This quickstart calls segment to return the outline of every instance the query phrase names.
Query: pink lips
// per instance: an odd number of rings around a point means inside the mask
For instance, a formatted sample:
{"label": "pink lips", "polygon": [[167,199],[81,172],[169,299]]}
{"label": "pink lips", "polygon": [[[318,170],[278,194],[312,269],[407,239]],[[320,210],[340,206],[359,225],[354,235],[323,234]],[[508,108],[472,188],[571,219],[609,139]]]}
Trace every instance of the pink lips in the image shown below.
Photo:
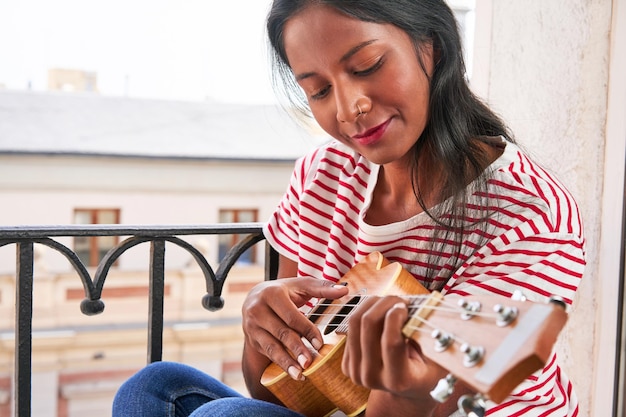
{"label": "pink lips", "polygon": [[391,118],[383,123],[368,130],[362,133],[357,134],[351,137],[352,139],[362,145],[370,145],[378,141],[382,137],[391,121]]}

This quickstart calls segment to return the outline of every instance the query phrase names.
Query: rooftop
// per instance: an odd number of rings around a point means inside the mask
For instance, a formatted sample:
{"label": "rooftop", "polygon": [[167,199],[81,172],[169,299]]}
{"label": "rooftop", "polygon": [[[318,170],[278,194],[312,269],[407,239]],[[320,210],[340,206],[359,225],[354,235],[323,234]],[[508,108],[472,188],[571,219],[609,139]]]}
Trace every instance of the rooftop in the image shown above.
{"label": "rooftop", "polygon": [[90,93],[49,93],[0,90],[0,154],[55,154],[124,156],[172,158],[290,160],[297,158],[326,139],[322,136],[314,135],[278,106],[230,104],[211,101],[193,102],[108,97]]}

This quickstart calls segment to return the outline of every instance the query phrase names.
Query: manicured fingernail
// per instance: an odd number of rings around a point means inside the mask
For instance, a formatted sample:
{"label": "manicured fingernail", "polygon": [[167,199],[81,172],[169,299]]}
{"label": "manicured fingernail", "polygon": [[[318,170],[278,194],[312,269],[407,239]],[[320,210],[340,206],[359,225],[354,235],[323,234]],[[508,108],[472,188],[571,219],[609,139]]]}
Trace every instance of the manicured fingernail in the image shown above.
{"label": "manicured fingernail", "polygon": [[288,369],[288,373],[291,377],[292,379],[297,380],[304,380],[304,378],[300,371],[294,366],[290,366]]}
{"label": "manicured fingernail", "polygon": [[317,350],[321,349],[323,345],[323,344],[319,339],[315,338],[311,341],[312,346]]}
{"label": "manicured fingernail", "polygon": [[297,360],[301,367],[304,368],[306,368],[305,367],[307,360],[306,356],[302,354],[298,356]]}

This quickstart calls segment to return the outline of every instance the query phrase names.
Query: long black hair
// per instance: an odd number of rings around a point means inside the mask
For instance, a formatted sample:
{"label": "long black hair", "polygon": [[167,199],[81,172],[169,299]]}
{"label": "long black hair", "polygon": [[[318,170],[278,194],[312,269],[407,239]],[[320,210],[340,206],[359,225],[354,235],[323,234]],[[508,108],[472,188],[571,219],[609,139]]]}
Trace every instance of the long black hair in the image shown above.
{"label": "long black hair", "polygon": [[[486,168],[489,158],[479,141],[494,137],[501,137],[513,142],[509,130],[502,120],[492,111],[470,90],[467,80],[461,39],[456,19],[452,11],[443,0],[274,0],[267,19],[267,28],[271,49],[274,83],[278,91],[288,98],[292,106],[307,115],[311,115],[306,98],[295,81],[285,52],[283,34],[286,21],[310,5],[324,5],[332,7],[348,16],[367,22],[395,25],[406,32],[413,41],[416,50],[427,43],[432,43],[435,60],[435,67],[430,80],[429,121],[414,148],[412,184],[416,198],[421,207],[437,224],[432,238],[430,266],[422,277],[432,289],[440,288],[468,254],[464,240],[472,229],[488,229],[489,206],[486,189],[489,172]],[[418,173],[429,172],[425,167],[437,167],[442,174],[439,197],[445,201],[434,208],[426,206],[418,181]],[[448,245],[453,245],[455,249],[442,251],[452,254],[454,267],[442,272],[436,256]],[[484,196],[476,205],[476,195]],[[472,202],[471,216],[468,207],[471,198]]]}

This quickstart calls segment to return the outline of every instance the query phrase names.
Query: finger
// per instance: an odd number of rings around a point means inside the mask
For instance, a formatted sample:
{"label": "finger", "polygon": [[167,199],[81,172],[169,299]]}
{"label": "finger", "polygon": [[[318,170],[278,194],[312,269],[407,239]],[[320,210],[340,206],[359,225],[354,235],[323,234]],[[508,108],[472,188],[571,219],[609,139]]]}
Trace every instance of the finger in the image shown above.
{"label": "finger", "polygon": [[[293,279],[284,279],[256,286],[247,297],[242,310],[244,317],[244,333],[252,335],[258,333],[258,328],[266,331],[273,337],[273,341],[282,345],[278,352],[286,351],[298,361],[299,365],[303,368],[309,365],[313,358],[310,350],[302,341],[303,336],[316,349],[320,349],[323,344],[323,338],[319,329],[296,307],[300,300],[309,300],[312,296],[325,295],[331,295],[335,296],[347,293],[347,289],[342,286],[332,289],[333,283],[312,278],[297,278]],[[268,347],[276,349],[271,343]]]}
{"label": "finger", "polygon": [[295,358],[286,350],[285,351],[283,344],[270,333],[261,329],[254,336],[254,338],[247,338],[247,342],[254,348],[269,358],[274,363],[290,375],[295,380],[303,380],[302,370],[303,368],[302,364],[293,359]]}
{"label": "finger", "polygon": [[350,314],[346,339],[344,358],[342,361],[342,371],[354,382],[363,386],[362,373],[362,366],[364,361],[369,359],[363,351],[362,337],[363,327],[363,316],[376,302],[376,297],[367,297],[362,300],[354,311]]}
{"label": "finger", "polygon": [[[300,336],[294,331],[267,305],[259,305],[255,301],[250,309],[244,310],[244,331],[247,343],[291,375],[295,379],[300,379],[302,370],[307,366],[311,356],[309,350],[302,341]],[[291,305],[291,309],[296,309]]]}
{"label": "finger", "polygon": [[442,368],[422,357],[420,346],[416,342],[409,343],[402,334],[401,330],[408,318],[408,310],[405,302],[398,302],[391,307],[385,317],[385,324],[382,336],[382,351],[384,367],[382,386],[386,390],[402,394],[415,393],[428,393],[447,372]]}
{"label": "finger", "polygon": [[297,308],[289,311],[282,311],[277,313],[277,317],[279,318],[279,322],[272,326],[271,331],[272,335],[295,357],[303,368],[309,365],[312,359],[312,354],[308,347],[302,341],[303,336],[309,342],[314,349],[319,350],[323,345],[323,337],[319,329],[303,314]]}
{"label": "finger", "polygon": [[363,314],[361,321],[361,333],[360,337],[361,353],[366,360],[361,362],[361,383],[368,388],[376,389],[381,387],[384,365],[382,353],[383,334],[385,325],[385,318],[388,311],[395,302],[388,298],[378,298],[374,304]]}
{"label": "finger", "polygon": [[[335,299],[347,295],[349,289],[343,285],[336,284],[331,281],[315,279],[316,278],[302,277],[290,283],[289,291],[293,294],[288,297],[292,300],[296,299],[309,300],[312,298],[331,299]],[[302,314],[300,310],[296,310],[285,308],[279,309],[276,312],[289,328],[295,330],[298,335],[305,338],[318,351],[322,346],[323,338],[319,329],[308,317]],[[309,352],[300,352],[309,357]],[[283,335],[291,338],[289,334]],[[299,346],[298,342],[295,346]]]}
{"label": "finger", "polygon": [[402,333],[402,328],[408,317],[408,310],[407,306],[404,302],[400,301],[393,304],[385,314],[384,323],[381,339],[381,344],[382,348],[381,353],[384,371],[382,382],[383,386],[394,391],[403,391],[406,387],[407,380],[412,378],[409,367],[409,355],[407,343]]}
{"label": "finger", "polygon": [[340,298],[348,294],[349,290],[347,286],[328,280],[309,277],[302,277],[293,279],[295,284],[291,288],[292,293],[291,297],[294,302],[300,301],[299,306],[303,305],[312,298],[318,298],[335,299]]}
{"label": "finger", "polygon": [[383,337],[387,344],[388,344],[393,348],[399,348],[405,345],[405,339],[402,333],[402,329],[408,318],[408,308],[406,303],[402,301],[397,301],[386,311],[384,319],[384,326]]}

